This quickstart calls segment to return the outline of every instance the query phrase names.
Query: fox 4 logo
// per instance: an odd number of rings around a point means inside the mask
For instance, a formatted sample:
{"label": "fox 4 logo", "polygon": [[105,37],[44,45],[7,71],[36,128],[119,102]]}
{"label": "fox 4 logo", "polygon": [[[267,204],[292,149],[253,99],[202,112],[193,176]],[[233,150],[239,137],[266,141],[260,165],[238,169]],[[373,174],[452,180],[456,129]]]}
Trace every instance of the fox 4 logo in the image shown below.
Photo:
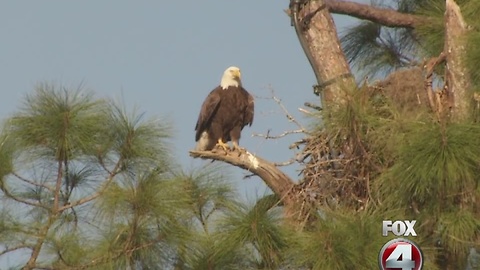
{"label": "fox 4 logo", "polygon": [[[410,240],[402,238],[396,238],[389,241],[381,248],[379,255],[379,265],[381,270],[421,270],[423,266],[423,256],[421,250],[417,244]],[[414,227],[416,220],[411,221],[383,221],[382,231],[382,235],[385,236],[390,232],[397,236],[417,236]]]}
{"label": "fox 4 logo", "polygon": [[383,236],[387,236],[388,232],[392,232],[394,235],[399,236],[407,236],[411,235],[413,236],[417,236],[417,234],[415,230],[414,229],[415,223],[416,225],[416,220],[408,221],[409,220],[401,221],[395,221],[393,222],[389,220],[387,220],[382,222],[382,232]]}

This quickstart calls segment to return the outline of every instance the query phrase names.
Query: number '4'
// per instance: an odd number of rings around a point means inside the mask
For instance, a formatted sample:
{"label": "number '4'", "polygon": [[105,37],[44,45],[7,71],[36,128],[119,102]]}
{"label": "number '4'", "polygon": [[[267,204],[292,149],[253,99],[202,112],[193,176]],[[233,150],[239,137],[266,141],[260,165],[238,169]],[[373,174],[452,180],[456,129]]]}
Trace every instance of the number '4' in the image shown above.
{"label": "number '4'", "polygon": [[[389,256],[386,261],[386,268],[399,268],[403,270],[410,270],[415,268],[415,263],[412,259],[412,249],[410,244],[398,244],[393,251]],[[402,259],[400,261],[400,257],[401,255]]]}

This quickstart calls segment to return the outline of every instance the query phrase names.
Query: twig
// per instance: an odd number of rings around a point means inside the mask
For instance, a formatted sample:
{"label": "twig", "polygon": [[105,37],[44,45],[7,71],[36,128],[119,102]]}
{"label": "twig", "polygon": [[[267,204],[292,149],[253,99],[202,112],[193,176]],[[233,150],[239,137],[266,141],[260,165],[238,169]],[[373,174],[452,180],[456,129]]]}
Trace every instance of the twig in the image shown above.
{"label": "twig", "polygon": [[59,207],[60,191],[62,185],[63,173],[63,161],[60,161],[59,159],[58,164],[57,177],[54,195],[54,203],[53,210],[55,213],[57,212]]}
{"label": "twig", "polygon": [[323,110],[323,108],[317,105],[313,104],[309,102],[305,102],[304,104],[305,106],[316,110],[321,111]]}
{"label": "twig", "polygon": [[285,106],[283,104],[280,99],[276,96],[273,88],[269,87],[272,95],[272,99],[278,104],[285,114],[287,118],[289,121],[294,123],[302,130],[306,130],[301,123],[296,120],[289,112]]}
{"label": "twig", "polygon": [[113,181],[114,177],[119,173],[119,167],[120,169],[122,162],[123,164],[123,159],[120,158],[115,166],[115,167],[109,175],[105,183],[102,188],[98,191],[90,196],[81,199],[69,204],[63,206],[58,209],[58,212],[61,212],[67,209],[89,202],[97,198],[101,195],[102,195],[104,191],[108,188],[109,184]]}
{"label": "twig", "polygon": [[266,139],[278,139],[286,136],[290,134],[306,133],[304,132],[306,131],[301,129],[295,130],[286,131],[278,135],[270,135],[270,131],[272,131],[269,129],[266,134],[254,133],[253,132],[252,137],[262,137]]}
{"label": "twig", "polygon": [[297,148],[298,149],[300,145],[304,144],[308,142],[306,139],[302,139],[293,143],[289,146],[289,149]]}
{"label": "twig", "polygon": [[303,113],[306,114],[314,116],[315,114],[314,113],[307,110],[303,108],[299,108],[298,110]]}
{"label": "twig", "polygon": [[7,197],[8,197],[20,203],[26,204],[35,207],[39,207],[47,210],[51,210],[49,208],[42,204],[33,202],[19,198],[14,195],[4,186],[1,189]]}
{"label": "twig", "polygon": [[248,174],[243,177],[243,179],[248,179],[253,177],[256,176],[255,174],[251,173],[252,174]]}
{"label": "twig", "polygon": [[296,162],[296,160],[294,159],[290,159],[290,160],[282,162],[275,162],[273,163],[274,165],[279,167],[282,166],[287,166],[292,164]]}
{"label": "twig", "polygon": [[13,173],[11,174],[20,180],[24,182],[35,186],[44,188],[48,190],[53,193],[54,191],[55,190],[51,187],[47,185],[34,182],[34,181],[28,179],[21,176],[15,172],[11,172]]}

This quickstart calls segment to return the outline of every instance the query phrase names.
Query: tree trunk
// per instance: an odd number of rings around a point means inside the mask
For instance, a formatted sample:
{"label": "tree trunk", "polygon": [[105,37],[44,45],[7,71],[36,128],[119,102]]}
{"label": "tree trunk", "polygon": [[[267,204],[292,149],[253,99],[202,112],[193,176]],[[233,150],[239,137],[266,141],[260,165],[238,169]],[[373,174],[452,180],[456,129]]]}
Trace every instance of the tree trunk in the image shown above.
{"label": "tree trunk", "polygon": [[446,0],[445,25],[445,43],[444,52],[446,56],[446,89],[451,101],[451,115],[454,121],[460,121],[468,119],[471,113],[471,106],[472,96],[470,92],[470,80],[463,60],[466,54],[465,37],[467,30],[467,26],[460,11],[459,7],[454,0]]}
{"label": "tree trunk", "polygon": [[342,97],[344,92],[342,87],[355,85],[355,81],[351,73],[349,65],[342,50],[337,34],[336,27],[332,17],[324,1],[320,0],[316,1],[309,1],[305,4],[295,3],[291,5],[291,14],[296,31],[303,48],[308,57],[317,78],[318,83],[321,90],[322,102],[324,106],[337,105],[342,103]]}

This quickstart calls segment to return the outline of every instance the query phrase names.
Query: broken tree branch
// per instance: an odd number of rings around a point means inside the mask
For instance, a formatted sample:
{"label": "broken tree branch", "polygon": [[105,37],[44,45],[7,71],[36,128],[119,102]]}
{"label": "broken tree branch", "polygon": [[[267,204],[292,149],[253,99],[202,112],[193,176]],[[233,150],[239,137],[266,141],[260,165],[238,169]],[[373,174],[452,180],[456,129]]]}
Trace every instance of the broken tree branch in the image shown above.
{"label": "broken tree branch", "polygon": [[286,208],[286,215],[292,217],[296,214],[295,207],[295,196],[291,192],[295,184],[292,179],[280,170],[272,163],[252,154],[247,151],[230,151],[226,153],[223,151],[214,150],[210,151],[189,151],[190,157],[214,160],[225,162],[253,173],[261,178],[265,183],[282,201]]}
{"label": "broken tree branch", "polygon": [[443,52],[437,57],[435,57],[428,60],[424,66],[425,74],[425,89],[427,94],[429,105],[432,110],[432,111],[436,112],[438,117],[439,108],[437,107],[442,105],[440,104],[436,104],[436,100],[434,98],[433,84],[433,80],[434,68],[439,64],[445,61],[446,56],[444,52]]}

